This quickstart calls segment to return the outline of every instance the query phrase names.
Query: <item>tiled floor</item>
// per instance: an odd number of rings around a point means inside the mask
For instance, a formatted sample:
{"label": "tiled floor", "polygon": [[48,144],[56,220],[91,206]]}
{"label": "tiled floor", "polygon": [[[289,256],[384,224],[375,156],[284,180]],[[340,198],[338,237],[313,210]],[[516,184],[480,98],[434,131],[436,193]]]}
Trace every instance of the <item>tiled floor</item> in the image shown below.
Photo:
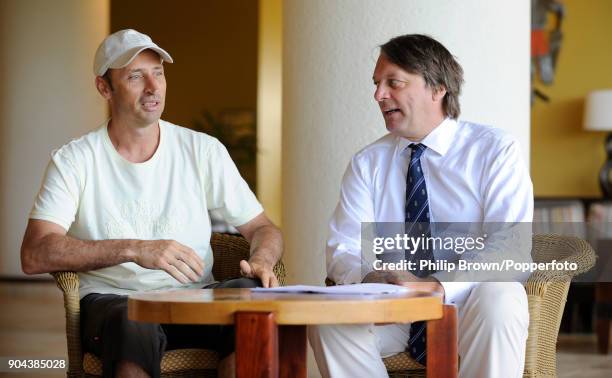
{"label": "tiled floor", "polygon": [[608,378],[612,377],[612,350],[607,356],[596,353],[596,340],[595,335],[591,334],[572,335],[562,334],[558,340],[557,367],[559,377],[599,378],[607,377]]}
{"label": "tiled floor", "polygon": [[[0,282],[0,356],[5,357],[59,358],[67,359],[63,302],[61,293],[53,282]],[[0,377],[8,377],[23,378],[31,376],[38,378],[65,377],[65,371],[60,371],[50,374],[45,374],[41,371],[11,374],[0,372]]]}
{"label": "tiled floor", "polygon": [[[61,293],[52,282],[0,282],[0,357],[27,357],[66,358],[66,343],[64,329],[64,315]],[[612,378],[612,353],[606,356],[596,354],[595,336],[591,335],[561,335],[559,339],[558,364],[558,377],[599,378]],[[64,377],[65,373],[61,372],[51,374],[37,374],[32,376],[38,378]],[[0,377],[8,377],[23,378],[30,375],[18,374],[9,374],[0,372]]]}

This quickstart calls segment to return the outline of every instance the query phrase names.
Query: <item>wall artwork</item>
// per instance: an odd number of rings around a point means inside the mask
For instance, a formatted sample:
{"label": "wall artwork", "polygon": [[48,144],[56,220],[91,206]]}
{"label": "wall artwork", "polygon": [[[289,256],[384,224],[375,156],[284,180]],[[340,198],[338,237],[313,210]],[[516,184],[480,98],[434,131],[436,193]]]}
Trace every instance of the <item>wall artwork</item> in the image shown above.
{"label": "wall artwork", "polygon": [[557,60],[561,46],[563,35],[561,29],[562,21],[565,14],[565,7],[559,0],[531,0],[532,10],[531,39],[531,76],[532,86],[531,103],[538,99],[548,102],[549,98],[545,93],[534,86],[536,80],[545,85],[551,85],[553,82]]}

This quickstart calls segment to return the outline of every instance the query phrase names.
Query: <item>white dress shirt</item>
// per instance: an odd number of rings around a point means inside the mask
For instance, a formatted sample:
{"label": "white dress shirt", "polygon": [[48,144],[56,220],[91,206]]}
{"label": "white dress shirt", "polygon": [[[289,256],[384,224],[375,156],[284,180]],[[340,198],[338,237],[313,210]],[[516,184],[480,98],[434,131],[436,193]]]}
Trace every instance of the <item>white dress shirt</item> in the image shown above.
{"label": "white dress shirt", "polygon": [[[531,222],[533,218],[533,190],[528,171],[522,159],[517,141],[509,134],[499,129],[447,118],[420,142],[427,147],[420,159],[427,189],[431,222]],[[361,222],[404,222],[406,178],[410,156],[410,140],[388,134],[354,155],[344,175],[341,187],[340,199],[330,223],[326,254],[328,277],[340,284],[358,283],[363,279],[361,263]],[[464,303],[474,283],[470,282],[440,282],[445,289],[445,303]]]}

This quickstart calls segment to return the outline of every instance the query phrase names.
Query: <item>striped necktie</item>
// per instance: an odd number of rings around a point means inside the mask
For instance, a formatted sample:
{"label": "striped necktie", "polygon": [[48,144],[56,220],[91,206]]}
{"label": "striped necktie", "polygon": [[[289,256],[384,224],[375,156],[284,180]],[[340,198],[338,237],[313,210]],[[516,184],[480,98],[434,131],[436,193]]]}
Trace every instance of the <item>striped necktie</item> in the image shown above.
{"label": "striped necktie", "polygon": [[[407,175],[406,184],[405,223],[406,233],[409,237],[420,238],[426,238],[430,236],[430,216],[427,189],[424,175],[422,169],[420,159],[427,147],[422,144],[413,144],[408,145],[412,151]],[[411,324],[410,337],[408,344],[408,350],[411,356],[418,362],[425,365],[426,363],[426,322],[415,322]],[[416,263],[416,269],[412,271],[416,276],[423,278],[434,272],[425,269],[421,270],[418,263],[422,260],[434,261],[434,257],[431,248],[422,248],[413,253],[406,251],[406,259],[410,262]]]}

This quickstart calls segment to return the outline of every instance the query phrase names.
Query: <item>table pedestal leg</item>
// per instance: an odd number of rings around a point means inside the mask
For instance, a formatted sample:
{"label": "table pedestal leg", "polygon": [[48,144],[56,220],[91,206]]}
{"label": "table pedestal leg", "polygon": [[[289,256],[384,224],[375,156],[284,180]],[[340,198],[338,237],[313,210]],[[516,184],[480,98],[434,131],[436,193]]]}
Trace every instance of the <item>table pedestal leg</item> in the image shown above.
{"label": "table pedestal leg", "polygon": [[278,331],[273,313],[261,312],[238,312],[235,316],[236,348],[236,377],[241,378],[255,377],[258,378],[277,378],[279,373],[278,346]]}
{"label": "table pedestal leg", "polygon": [[235,314],[236,340],[236,377],[241,378],[255,377],[260,378],[306,378],[306,351],[307,345],[306,326],[295,325],[278,327],[275,321],[273,313],[261,312],[239,312]]}
{"label": "table pedestal leg", "polygon": [[307,354],[306,353],[307,347],[306,326],[295,325],[279,326],[279,346],[280,378],[306,378],[307,374],[306,363]]}
{"label": "table pedestal leg", "polygon": [[448,305],[443,305],[443,318],[436,320],[427,321],[427,378],[457,377],[458,371],[458,357],[457,318],[457,314],[456,307]]}

